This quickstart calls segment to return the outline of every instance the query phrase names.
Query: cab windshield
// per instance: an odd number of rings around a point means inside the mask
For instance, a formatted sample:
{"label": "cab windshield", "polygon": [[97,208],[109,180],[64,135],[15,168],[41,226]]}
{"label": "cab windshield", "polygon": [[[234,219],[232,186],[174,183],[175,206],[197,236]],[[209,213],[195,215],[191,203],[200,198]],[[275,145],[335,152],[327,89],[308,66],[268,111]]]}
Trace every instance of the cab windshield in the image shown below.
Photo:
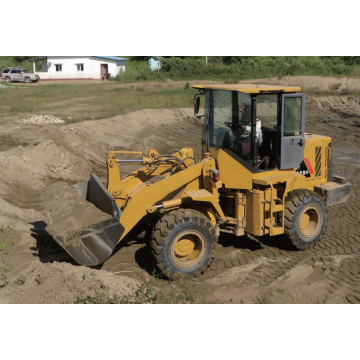
{"label": "cab windshield", "polygon": [[230,150],[247,162],[250,161],[260,169],[270,169],[276,167],[276,160],[278,156],[278,131],[279,98],[277,94],[259,94],[256,99],[255,116],[256,122],[251,126],[252,107],[250,95],[235,91],[231,91],[208,89],[206,93],[203,134],[203,144],[212,147]]}
{"label": "cab windshield", "polygon": [[203,135],[203,143],[213,147],[234,149],[234,143],[237,137],[243,136],[245,138],[250,138],[251,127],[250,126],[250,114],[251,100],[250,95],[235,91],[213,90],[206,89]]}

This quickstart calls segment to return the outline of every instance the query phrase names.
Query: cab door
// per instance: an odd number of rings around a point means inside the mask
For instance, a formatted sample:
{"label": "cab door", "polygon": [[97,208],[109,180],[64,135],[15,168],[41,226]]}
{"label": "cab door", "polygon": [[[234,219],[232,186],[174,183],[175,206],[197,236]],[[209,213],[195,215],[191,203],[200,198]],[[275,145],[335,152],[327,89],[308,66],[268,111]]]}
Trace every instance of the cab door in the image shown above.
{"label": "cab door", "polygon": [[305,94],[283,94],[281,106],[282,107],[281,116],[281,146],[280,169],[285,169],[298,168],[304,157],[305,135]]}

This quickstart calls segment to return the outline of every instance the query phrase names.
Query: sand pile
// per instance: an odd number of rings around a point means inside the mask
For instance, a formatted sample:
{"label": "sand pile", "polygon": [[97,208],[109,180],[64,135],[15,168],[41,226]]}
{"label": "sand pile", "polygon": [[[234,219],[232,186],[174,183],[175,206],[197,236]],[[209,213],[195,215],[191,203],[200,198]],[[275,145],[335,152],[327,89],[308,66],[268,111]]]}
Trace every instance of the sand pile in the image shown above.
{"label": "sand pile", "polygon": [[360,79],[343,77],[343,78],[328,77],[314,76],[285,76],[281,77],[269,78],[264,79],[248,80],[243,80],[238,83],[248,83],[267,84],[285,86],[300,86],[303,91],[307,91],[311,90],[316,91],[330,91],[339,93],[356,92],[360,92]]}
{"label": "sand pile", "polygon": [[11,281],[9,285],[0,291],[0,304],[4,304],[8,303],[15,304],[50,304],[73,303],[78,298],[83,298],[87,296],[96,297],[95,291],[111,296],[116,295],[120,298],[134,295],[138,285],[141,285],[140,281],[123,276],[115,276],[108,272],[100,270],[95,270],[81,266],[76,266],[66,263],[55,263],[50,264],[36,263],[32,264],[22,271]]}
{"label": "sand pile", "polygon": [[324,115],[330,112],[332,116],[328,120],[353,119],[353,118],[358,119],[360,116],[360,98],[351,97],[345,96],[324,96],[322,97],[310,97],[307,102],[307,109],[311,110],[314,109],[318,112],[320,119],[324,119]]}
{"label": "sand pile", "polygon": [[31,115],[28,119],[24,120],[19,120],[18,119],[17,124],[21,124],[25,125],[30,124],[56,124],[65,123],[65,121],[57,117],[55,117],[51,115],[43,115],[38,116],[36,115]]}
{"label": "sand pile", "polygon": [[[1,233],[2,240],[11,251],[8,256],[13,268],[6,276],[10,284],[0,290],[0,303],[51,303],[72,302],[79,294],[94,295],[94,291],[89,292],[89,286],[103,292],[99,277],[106,286],[116,291],[126,282],[122,276],[103,274],[97,270],[69,264],[41,263],[41,261],[71,261],[64,250],[59,247],[49,234],[58,237],[68,232],[107,220],[110,216],[102,212],[79,196],[69,185],[89,180],[91,172],[97,174],[101,181],[106,182],[106,159],[109,150],[132,150],[133,146],[141,148],[146,155],[151,148],[156,148],[165,153],[173,149],[191,145],[200,154],[201,129],[196,119],[192,119],[193,109],[174,109],[170,110],[144,110],[113,118],[59,126],[45,122],[37,124],[12,124],[0,125],[0,232],[2,225],[9,225],[12,229],[7,238]],[[145,269],[153,270],[148,252],[143,249],[144,245],[141,241],[130,247],[124,247],[117,258],[113,256],[102,268],[110,271],[115,268],[133,277],[145,279],[137,262]],[[122,175],[132,171],[140,166],[126,163],[121,166]],[[74,287],[81,289],[82,293],[71,293]],[[97,275],[90,276],[90,272]]]}
{"label": "sand pile", "polygon": [[64,182],[57,182],[47,187],[41,195],[42,203],[45,209],[45,213],[48,217],[48,227],[45,229],[54,237],[60,236],[63,233],[85,228],[90,225],[104,221],[112,218],[111,216],[101,211],[92,204],[88,202],[80,196]]}

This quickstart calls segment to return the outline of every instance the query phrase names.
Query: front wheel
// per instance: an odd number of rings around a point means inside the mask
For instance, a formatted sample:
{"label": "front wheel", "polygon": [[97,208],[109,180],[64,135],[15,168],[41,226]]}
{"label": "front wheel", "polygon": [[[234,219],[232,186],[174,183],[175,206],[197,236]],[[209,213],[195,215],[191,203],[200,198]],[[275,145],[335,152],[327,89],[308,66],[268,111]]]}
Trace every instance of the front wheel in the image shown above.
{"label": "front wheel", "polygon": [[189,209],[178,209],[170,212],[164,216],[156,225],[153,230],[150,245],[150,253],[156,267],[166,276],[171,279],[181,276],[187,276],[189,277],[201,275],[210,266],[215,254],[215,249],[218,238],[215,233],[215,229],[209,218],[197,211]]}
{"label": "front wheel", "polygon": [[25,82],[27,83],[31,83],[31,79],[28,77],[26,77]]}
{"label": "front wheel", "polygon": [[308,190],[297,190],[292,192],[286,197],[285,212],[285,230],[284,228],[285,234],[295,248],[302,250],[308,249],[314,246],[321,238],[325,231],[327,220],[327,212],[325,204],[322,198],[317,194]]}

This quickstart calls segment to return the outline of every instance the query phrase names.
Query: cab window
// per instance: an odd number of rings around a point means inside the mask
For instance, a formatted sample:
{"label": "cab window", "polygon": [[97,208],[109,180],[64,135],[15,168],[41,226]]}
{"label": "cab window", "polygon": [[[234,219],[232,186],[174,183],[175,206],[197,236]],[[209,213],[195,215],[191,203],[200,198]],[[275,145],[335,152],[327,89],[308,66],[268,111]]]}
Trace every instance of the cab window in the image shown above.
{"label": "cab window", "polygon": [[257,149],[260,160],[266,159],[260,168],[266,166],[267,169],[273,169],[277,167],[277,159],[279,154],[278,145],[278,130],[279,108],[279,96],[276,94],[259,94],[257,97],[257,102],[256,111],[257,123],[260,122],[261,130],[261,141]]}
{"label": "cab window", "polygon": [[284,109],[284,136],[298,136],[302,133],[301,129],[302,119],[302,98],[298,97],[285,98]]}
{"label": "cab window", "polygon": [[209,135],[209,145],[218,148],[224,148],[233,149],[234,142],[236,138],[236,134],[244,120],[244,112],[241,107],[245,104],[249,105],[251,102],[249,95],[234,91],[214,90],[206,90],[206,96],[205,111],[203,135],[203,143],[206,143],[206,136]]}
{"label": "cab window", "polygon": [[278,122],[278,94],[268,94],[266,95],[261,95],[257,96],[256,117],[260,119],[262,124],[262,128],[272,129],[276,130]]}

